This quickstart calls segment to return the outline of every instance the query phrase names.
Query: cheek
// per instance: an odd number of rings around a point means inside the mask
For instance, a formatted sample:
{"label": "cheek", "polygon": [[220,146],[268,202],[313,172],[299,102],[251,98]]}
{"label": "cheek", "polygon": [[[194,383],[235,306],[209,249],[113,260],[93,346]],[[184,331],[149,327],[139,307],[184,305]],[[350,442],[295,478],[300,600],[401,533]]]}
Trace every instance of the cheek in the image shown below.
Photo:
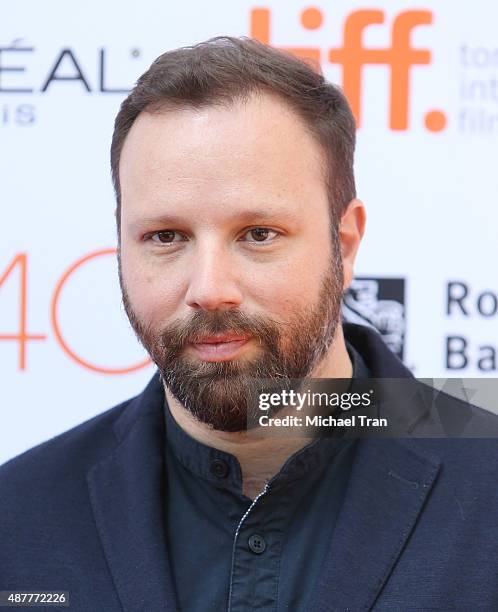
{"label": "cheek", "polygon": [[140,318],[153,324],[164,324],[177,310],[179,298],[179,282],[169,273],[160,274],[151,272],[139,259],[133,257],[132,251],[122,249],[121,257],[121,271],[123,283],[134,311]]}
{"label": "cheek", "polygon": [[293,259],[273,268],[264,274],[255,274],[249,275],[247,285],[248,289],[246,295],[250,296],[250,301],[254,303],[255,308],[284,321],[291,319],[298,312],[306,311],[310,306],[316,303],[325,271],[320,264],[310,264],[310,259],[297,260]]}

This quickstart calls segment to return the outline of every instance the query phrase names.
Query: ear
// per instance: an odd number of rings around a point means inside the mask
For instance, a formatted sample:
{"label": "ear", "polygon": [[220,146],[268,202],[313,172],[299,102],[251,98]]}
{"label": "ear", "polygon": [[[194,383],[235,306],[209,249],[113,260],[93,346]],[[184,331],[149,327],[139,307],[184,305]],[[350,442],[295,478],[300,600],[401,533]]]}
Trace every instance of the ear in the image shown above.
{"label": "ear", "polygon": [[341,219],[339,231],[343,264],[344,284],[343,291],[349,286],[353,278],[354,272],[354,264],[359,246],[364,233],[366,221],[366,212],[363,203],[357,199],[353,199],[348,205]]}

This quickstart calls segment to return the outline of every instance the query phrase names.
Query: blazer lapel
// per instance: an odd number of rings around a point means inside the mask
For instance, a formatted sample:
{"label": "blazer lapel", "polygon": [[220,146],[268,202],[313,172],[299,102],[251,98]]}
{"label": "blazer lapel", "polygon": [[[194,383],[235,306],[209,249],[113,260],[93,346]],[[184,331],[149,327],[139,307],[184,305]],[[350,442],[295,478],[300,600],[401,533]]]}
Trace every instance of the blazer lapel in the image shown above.
{"label": "blazer lapel", "polygon": [[317,584],[312,609],[317,612],[355,610],[366,610],[372,607],[403,550],[427,499],[440,467],[440,459],[426,452],[414,440],[380,439],[358,441],[357,453],[344,503],[335,529],[330,549]]}
{"label": "blazer lapel", "polygon": [[177,605],[168,557],[164,520],[165,475],[163,446],[164,442],[163,392],[157,374],[142,395],[135,399],[126,407],[114,427],[114,432],[119,444],[112,453],[89,470],[87,477],[91,503],[106,559],[123,607],[126,612],[148,611],[177,611]]}

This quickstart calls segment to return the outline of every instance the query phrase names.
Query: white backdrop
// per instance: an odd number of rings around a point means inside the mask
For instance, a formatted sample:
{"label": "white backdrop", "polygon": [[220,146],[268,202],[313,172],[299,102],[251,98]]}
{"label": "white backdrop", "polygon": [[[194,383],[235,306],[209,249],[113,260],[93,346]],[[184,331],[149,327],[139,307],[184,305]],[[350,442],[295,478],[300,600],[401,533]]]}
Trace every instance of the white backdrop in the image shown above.
{"label": "white backdrop", "polygon": [[[123,315],[112,248],[115,244],[114,205],[108,157],[114,116],[125,93],[159,53],[220,34],[255,35],[276,46],[305,49],[320,60],[324,74],[334,82],[343,82],[360,118],[356,164],[358,193],[367,205],[368,227],[357,265],[357,276],[375,279],[374,286],[382,287],[390,277],[404,281],[404,294],[396,307],[377,300],[366,308],[381,327],[397,317],[404,343],[403,361],[420,377],[498,376],[498,235],[498,36],[498,4],[485,0],[471,2],[378,0],[374,3],[339,0],[304,3],[296,0],[251,2],[185,0],[174,2],[113,0],[80,2],[28,0],[10,4],[0,23],[0,147],[2,178],[0,184],[0,463],[139,392],[153,372],[152,366],[137,368],[145,357]],[[448,283],[456,297],[467,295],[447,310]],[[353,34],[362,29],[362,52],[355,52]],[[363,58],[363,67],[355,74],[352,57]],[[401,80],[407,59],[408,82]],[[453,353],[448,360],[447,347],[449,337]]]}

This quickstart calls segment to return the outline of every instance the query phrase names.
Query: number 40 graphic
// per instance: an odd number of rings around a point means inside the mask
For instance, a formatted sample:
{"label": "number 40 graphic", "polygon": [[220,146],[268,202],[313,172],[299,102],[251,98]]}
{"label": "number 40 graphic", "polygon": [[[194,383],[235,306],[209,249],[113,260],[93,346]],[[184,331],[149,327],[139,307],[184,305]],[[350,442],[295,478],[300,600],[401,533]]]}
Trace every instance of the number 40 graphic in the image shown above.
{"label": "number 40 graphic", "polygon": [[[150,364],[151,360],[147,359],[129,367],[116,368],[99,365],[92,363],[78,355],[69,345],[64,336],[59,321],[59,301],[67,281],[76,271],[90,261],[100,257],[114,255],[117,251],[113,248],[94,251],[80,258],[65,271],[57,282],[52,295],[50,310],[50,317],[52,329],[57,342],[67,356],[83,368],[100,374],[115,375],[132,373],[145,367]],[[9,264],[5,271],[0,276],[0,290],[9,277],[18,275],[19,280],[19,307],[18,328],[16,333],[3,333],[4,330],[0,330],[0,340],[13,341],[18,342],[18,368],[26,371],[26,361],[27,343],[33,341],[42,341],[47,339],[46,334],[37,334],[28,332],[27,312],[28,308],[28,255],[24,253],[17,253]]]}

